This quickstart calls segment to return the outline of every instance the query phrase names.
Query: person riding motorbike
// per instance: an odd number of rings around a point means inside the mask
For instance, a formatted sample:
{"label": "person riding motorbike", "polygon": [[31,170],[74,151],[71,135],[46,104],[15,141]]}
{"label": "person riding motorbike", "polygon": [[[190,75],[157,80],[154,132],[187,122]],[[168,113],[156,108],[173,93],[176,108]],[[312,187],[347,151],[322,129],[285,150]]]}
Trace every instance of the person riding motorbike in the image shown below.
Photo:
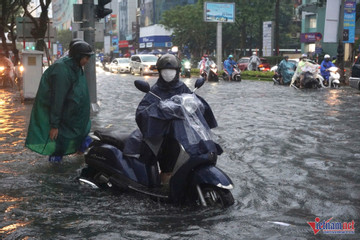
{"label": "person riding motorbike", "polygon": [[[159,73],[159,77],[156,83],[150,89],[151,93],[147,93],[138,105],[136,112],[136,121],[141,133],[135,131],[133,134],[137,139],[142,138],[147,142],[156,142],[165,137],[161,151],[156,157],[148,152],[147,150],[148,158],[143,160],[148,164],[156,164],[153,160],[159,162],[161,172],[160,177],[162,183],[166,185],[169,180],[176,161],[175,157],[168,157],[171,153],[172,145],[177,144],[170,138],[165,138],[168,134],[167,131],[172,119],[175,119],[174,114],[171,114],[172,111],[180,111],[182,109],[167,111],[162,104],[163,100],[169,99],[174,96],[185,93],[191,94],[192,92],[179,78],[181,66],[180,60],[176,56],[169,54],[165,54],[159,58],[156,64]],[[206,101],[199,96],[198,97],[204,106],[203,116],[210,128],[213,128],[217,126],[216,120],[210,107]],[[155,96],[153,94],[157,95],[161,100]]]}
{"label": "person riding motorbike", "polygon": [[256,52],[253,52],[253,55],[250,57],[248,65],[248,70],[251,71],[257,71],[258,69],[258,67],[260,63],[261,62],[259,57],[258,57]]}
{"label": "person riding motorbike", "polygon": [[200,76],[204,76],[204,72],[205,72],[207,66],[208,56],[206,55],[204,55],[198,65],[198,67],[200,70]]}
{"label": "person riding motorbike", "polygon": [[238,64],[233,60],[233,55],[230,54],[226,60],[224,62],[224,67],[228,75],[229,81],[231,81],[231,79],[233,71],[234,65]]}
{"label": "person riding motorbike", "polygon": [[321,71],[321,75],[322,75],[324,79],[326,84],[328,84],[330,75],[330,73],[328,69],[331,67],[335,67],[335,65],[331,62],[330,57],[330,55],[326,54],[324,57],[324,59],[321,64],[320,71]]}
{"label": "person riding motorbike", "polygon": [[290,85],[291,87],[299,77],[300,78],[302,71],[302,69],[305,65],[307,61],[307,54],[302,54],[300,58],[300,60],[295,71],[294,76],[293,74],[292,79]]}
{"label": "person riding motorbike", "polygon": [[294,74],[294,70],[295,66],[294,64],[288,61],[289,57],[290,56],[285,56],[283,60],[279,64],[277,72],[281,75],[281,84],[286,85],[290,84],[292,78]]}

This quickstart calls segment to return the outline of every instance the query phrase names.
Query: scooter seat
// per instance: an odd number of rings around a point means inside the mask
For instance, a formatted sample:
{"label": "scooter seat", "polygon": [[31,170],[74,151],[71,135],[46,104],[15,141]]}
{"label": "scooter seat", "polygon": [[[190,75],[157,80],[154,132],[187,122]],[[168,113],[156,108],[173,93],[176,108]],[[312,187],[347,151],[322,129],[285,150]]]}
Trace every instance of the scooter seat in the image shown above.
{"label": "scooter seat", "polygon": [[104,132],[97,130],[95,132],[94,130],[94,135],[98,137],[99,138],[101,142],[112,145],[123,151],[125,144],[126,139],[128,138],[130,134],[125,134],[122,132],[118,130],[109,132]]}

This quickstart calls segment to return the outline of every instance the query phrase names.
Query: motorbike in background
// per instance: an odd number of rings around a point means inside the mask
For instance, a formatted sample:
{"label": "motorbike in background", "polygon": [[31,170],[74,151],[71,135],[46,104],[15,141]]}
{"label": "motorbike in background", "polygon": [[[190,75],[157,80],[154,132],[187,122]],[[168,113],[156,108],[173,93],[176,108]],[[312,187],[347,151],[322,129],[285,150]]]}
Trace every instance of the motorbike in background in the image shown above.
{"label": "motorbike in background", "polygon": [[300,75],[298,75],[295,79],[295,81],[291,81],[290,86],[298,89],[299,88],[312,89],[321,88],[325,88],[323,81],[324,80],[321,74],[320,73],[320,67],[318,64],[314,64],[309,62],[304,66],[302,67]]}
{"label": "motorbike in background", "polygon": [[339,71],[339,68],[337,67],[331,67],[327,70],[330,72],[329,80],[329,84],[328,87],[332,87],[337,88],[340,86],[340,75],[338,71]]}
{"label": "motorbike in background", "polygon": [[181,72],[181,76],[188,78],[192,77],[191,76],[191,64],[189,60],[186,60],[182,62]]}
{"label": "motorbike in background", "polygon": [[[238,66],[239,65],[233,65],[233,71],[231,77],[231,81],[236,81],[240,82],[241,80],[241,71]],[[225,68],[224,71],[223,76],[222,76],[224,81],[229,81],[229,74],[227,70]]]}
{"label": "motorbike in background", "polygon": [[[109,187],[124,190],[132,190],[149,196],[156,199],[179,204],[188,203],[206,207],[229,207],[235,202],[230,190],[234,187],[231,179],[222,171],[216,167],[217,157],[222,152],[221,147],[214,142],[209,126],[201,121],[204,105],[194,92],[203,85],[205,79],[198,79],[195,84],[195,89],[192,94],[187,93],[176,95],[168,99],[162,99],[151,91],[148,82],[138,80],[134,82],[136,86],[140,91],[151,94],[160,99],[159,104],[159,110],[171,112],[174,118],[169,121],[165,136],[160,139],[143,139],[141,132],[137,130],[131,134],[132,137],[117,132],[107,133],[96,131],[93,141],[85,153],[85,162],[87,166],[83,169],[79,178],[80,183],[87,184],[95,188],[102,187]],[[162,157],[176,159],[167,189],[160,185],[160,174],[157,159]],[[150,157],[156,161],[144,161]]]}

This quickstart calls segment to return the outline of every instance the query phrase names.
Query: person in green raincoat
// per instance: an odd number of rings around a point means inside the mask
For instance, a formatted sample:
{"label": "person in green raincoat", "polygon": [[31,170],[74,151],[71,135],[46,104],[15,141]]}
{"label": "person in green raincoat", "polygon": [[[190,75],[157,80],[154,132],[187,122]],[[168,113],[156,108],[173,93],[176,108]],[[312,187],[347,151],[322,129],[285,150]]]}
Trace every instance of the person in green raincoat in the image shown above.
{"label": "person in green raincoat", "polygon": [[285,56],[283,60],[280,63],[278,67],[278,73],[280,73],[282,77],[282,84],[285,85],[289,85],[291,81],[294,74],[294,71],[296,66],[292,63],[288,61],[289,57],[287,56]]}
{"label": "person in green raincoat", "polygon": [[41,79],[33,107],[25,145],[32,151],[45,155],[50,155],[49,161],[61,161],[62,156],[75,153],[86,138],[90,130],[90,101],[87,83],[83,69],[91,57],[94,53],[89,44],[83,41],[77,41],[71,46],[68,57],[64,57],[58,60],[45,71]]}

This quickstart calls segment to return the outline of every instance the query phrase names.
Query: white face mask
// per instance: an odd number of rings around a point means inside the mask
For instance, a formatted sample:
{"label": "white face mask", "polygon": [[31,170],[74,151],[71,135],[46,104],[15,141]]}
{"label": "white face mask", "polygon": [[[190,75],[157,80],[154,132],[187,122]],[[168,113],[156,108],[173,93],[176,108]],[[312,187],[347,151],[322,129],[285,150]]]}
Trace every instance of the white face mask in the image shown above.
{"label": "white face mask", "polygon": [[161,70],[161,75],[163,79],[167,82],[171,82],[175,78],[176,74],[177,71],[174,69],[165,69]]}

